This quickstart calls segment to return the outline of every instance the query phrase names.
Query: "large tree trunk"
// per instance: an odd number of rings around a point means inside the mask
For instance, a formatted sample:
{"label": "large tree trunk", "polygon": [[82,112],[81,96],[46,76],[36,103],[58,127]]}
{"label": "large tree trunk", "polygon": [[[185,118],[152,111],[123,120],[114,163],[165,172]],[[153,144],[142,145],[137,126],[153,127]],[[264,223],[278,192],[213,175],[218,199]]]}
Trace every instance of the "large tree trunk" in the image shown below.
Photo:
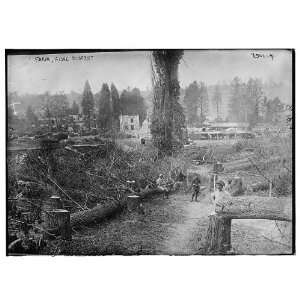
{"label": "large tree trunk", "polygon": [[210,254],[224,254],[231,249],[231,219],[222,217],[223,216],[214,215],[210,215],[209,218],[209,225],[206,238],[206,251]]}
{"label": "large tree trunk", "polygon": [[171,154],[173,150],[174,138],[174,104],[179,97],[178,68],[183,52],[182,50],[160,50],[156,51],[153,51],[152,55],[154,63],[153,66],[153,77],[154,99],[153,116],[152,120],[155,125],[154,131],[152,127],[152,133],[154,136],[154,143],[163,153]]}

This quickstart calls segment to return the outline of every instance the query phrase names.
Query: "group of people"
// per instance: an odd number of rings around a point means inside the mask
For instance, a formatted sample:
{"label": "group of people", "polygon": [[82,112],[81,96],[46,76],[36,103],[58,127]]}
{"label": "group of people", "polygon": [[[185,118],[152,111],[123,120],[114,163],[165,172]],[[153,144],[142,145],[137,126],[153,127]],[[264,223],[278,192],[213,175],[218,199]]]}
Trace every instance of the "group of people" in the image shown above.
{"label": "group of people", "polygon": [[[214,205],[214,212],[217,208],[217,207],[222,205],[222,203],[229,202],[227,201],[231,199],[231,196],[229,192],[225,189],[225,182],[222,180],[218,180],[215,184],[214,191],[211,196],[211,199]],[[161,190],[163,192],[163,196],[164,198],[168,198],[169,194],[174,186],[175,183],[174,180],[167,180],[165,179],[163,174],[160,174],[157,180],[156,181],[157,188]],[[199,176],[196,176],[192,181],[191,185],[192,191],[192,195],[191,202],[198,202],[198,198],[200,194],[201,190],[206,188],[205,186],[201,186],[201,180]]]}
{"label": "group of people", "polygon": [[[218,180],[215,184],[214,191],[211,195],[211,200],[214,206],[213,211],[215,213],[218,207],[222,207],[225,203],[229,203],[231,200],[231,196],[229,192],[225,189],[225,182],[222,180]],[[193,179],[192,184],[192,191],[193,189],[191,202],[195,201],[199,201],[197,199],[200,193],[201,187],[201,182],[200,178],[197,176]]]}
{"label": "group of people", "polygon": [[156,181],[156,185],[157,189],[161,190],[163,193],[164,198],[168,198],[169,194],[172,190],[178,190],[184,181],[185,181],[186,177],[182,172],[180,169],[174,176],[170,176],[169,178],[164,178],[166,177],[162,174],[160,174]]}

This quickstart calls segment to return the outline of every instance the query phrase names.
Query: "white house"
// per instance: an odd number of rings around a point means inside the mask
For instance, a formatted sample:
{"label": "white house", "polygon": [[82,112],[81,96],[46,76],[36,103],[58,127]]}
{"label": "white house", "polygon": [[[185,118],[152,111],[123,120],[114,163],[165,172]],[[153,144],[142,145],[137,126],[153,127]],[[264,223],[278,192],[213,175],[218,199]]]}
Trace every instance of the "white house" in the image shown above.
{"label": "white house", "polygon": [[120,131],[125,133],[128,134],[135,135],[137,136],[139,132],[140,128],[139,121],[139,115],[121,115],[120,118]]}

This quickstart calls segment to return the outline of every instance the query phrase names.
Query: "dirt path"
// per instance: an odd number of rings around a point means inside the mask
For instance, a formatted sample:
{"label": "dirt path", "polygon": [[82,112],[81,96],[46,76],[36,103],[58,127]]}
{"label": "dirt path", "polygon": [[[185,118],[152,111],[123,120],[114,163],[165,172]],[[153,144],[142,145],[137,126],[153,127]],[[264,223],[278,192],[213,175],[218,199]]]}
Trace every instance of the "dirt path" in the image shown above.
{"label": "dirt path", "polygon": [[182,222],[174,225],[169,230],[169,237],[165,240],[162,251],[162,254],[177,255],[187,255],[196,254],[199,249],[199,245],[203,242],[204,236],[203,232],[201,233],[198,225],[201,221],[201,223],[207,223],[208,214],[210,213],[212,208],[210,204],[208,204],[207,196],[203,196],[200,198],[200,202],[190,202],[191,196],[190,194],[177,194],[172,196],[171,200],[175,205],[181,209],[183,213],[182,218]]}
{"label": "dirt path", "polygon": [[[199,254],[199,249],[204,246],[205,239],[208,226],[208,216],[212,211],[212,206],[209,201],[208,195],[204,195],[200,198],[200,202],[190,202],[191,194],[174,194],[170,200],[173,206],[177,207],[177,210],[181,212],[180,222],[174,223],[169,227],[167,237],[164,241],[162,248],[157,254],[174,255],[191,255]],[[236,253],[243,254],[270,254],[291,253],[291,244],[284,238],[280,237],[280,232],[276,229],[274,221],[266,220],[234,220],[232,223],[232,246]],[[285,227],[280,227],[284,232],[285,237],[292,241],[290,223],[284,223]]]}

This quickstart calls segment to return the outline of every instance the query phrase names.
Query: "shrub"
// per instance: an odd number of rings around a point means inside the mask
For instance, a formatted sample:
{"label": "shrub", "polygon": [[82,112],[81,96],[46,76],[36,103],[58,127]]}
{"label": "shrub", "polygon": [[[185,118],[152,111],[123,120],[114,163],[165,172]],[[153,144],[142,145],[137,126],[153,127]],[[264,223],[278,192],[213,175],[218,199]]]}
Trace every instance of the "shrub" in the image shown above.
{"label": "shrub", "polygon": [[276,196],[286,196],[292,193],[292,174],[288,173],[290,172],[284,172],[286,173],[281,173],[281,174],[273,178],[273,191]]}

